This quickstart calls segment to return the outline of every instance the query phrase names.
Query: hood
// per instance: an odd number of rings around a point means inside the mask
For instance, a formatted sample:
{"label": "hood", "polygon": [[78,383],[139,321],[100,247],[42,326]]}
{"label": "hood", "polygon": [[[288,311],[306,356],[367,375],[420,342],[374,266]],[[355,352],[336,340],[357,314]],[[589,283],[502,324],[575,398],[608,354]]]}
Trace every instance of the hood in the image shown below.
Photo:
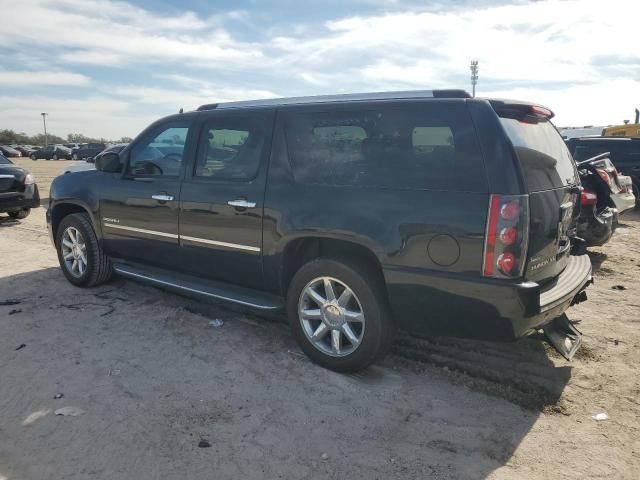
{"label": "hood", "polygon": [[11,165],[0,164],[0,174],[13,174],[16,178],[16,179],[20,181],[24,180],[24,178],[29,172],[25,169],[15,165],[9,164]]}

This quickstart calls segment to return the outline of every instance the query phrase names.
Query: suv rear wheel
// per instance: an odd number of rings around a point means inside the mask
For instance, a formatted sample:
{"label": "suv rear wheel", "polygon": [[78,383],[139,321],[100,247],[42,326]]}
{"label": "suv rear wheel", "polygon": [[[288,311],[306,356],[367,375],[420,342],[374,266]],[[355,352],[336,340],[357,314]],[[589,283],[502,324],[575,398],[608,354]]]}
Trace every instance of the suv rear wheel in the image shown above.
{"label": "suv rear wheel", "polygon": [[64,274],[69,281],[76,286],[87,287],[95,286],[108,281],[112,274],[112,266],[109,258],[101,248],[88,216],[83,213],[76,213],[64,217],[57,229],[56,246],[59,262]]}
{"label": "suv rear wheel", "polygon": [[287,312],[290,325],[301,348],[314,362],[326,368],[340,372],[354,372],[365,368],[388,352],[393,338],[393,326],[389,312],[385,290],[376,273],[364,265],[324,258],[319,258],[304,265],[294,276],[289,287],[287,302]]}

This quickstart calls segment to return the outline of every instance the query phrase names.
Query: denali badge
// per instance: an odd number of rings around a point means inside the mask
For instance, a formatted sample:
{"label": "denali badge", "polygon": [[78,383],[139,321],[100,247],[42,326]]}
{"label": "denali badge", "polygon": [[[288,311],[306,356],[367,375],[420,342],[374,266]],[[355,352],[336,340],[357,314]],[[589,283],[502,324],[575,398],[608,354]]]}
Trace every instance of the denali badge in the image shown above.
{"label": "denali badge", "polygon": [[113,223],[119,223],[119,219],[113,218],[102,217],[104,222]]}
{"label": "denali badge", "polygon": [[542,260],[540,260],[537,258],[532,258],[530,262],[530,271],[534,271],[547,265],[556,260],[556,256],[555,255]]}

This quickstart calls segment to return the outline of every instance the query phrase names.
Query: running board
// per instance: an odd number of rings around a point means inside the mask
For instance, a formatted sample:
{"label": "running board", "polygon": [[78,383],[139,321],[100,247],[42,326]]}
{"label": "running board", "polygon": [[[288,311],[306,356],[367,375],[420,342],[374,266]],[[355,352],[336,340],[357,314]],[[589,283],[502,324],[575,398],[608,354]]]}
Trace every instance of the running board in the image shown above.
{"label": "running board", "polygon": [[206,300],[215,300],[237,304],[254,309],[266,311],[275,311],[283,309],[284,303],[282,298],[274,295],[251,289],[209,280],[155,268],[125,263],[114,263],[114,271],[119,275],[146,283],[182,294]]}

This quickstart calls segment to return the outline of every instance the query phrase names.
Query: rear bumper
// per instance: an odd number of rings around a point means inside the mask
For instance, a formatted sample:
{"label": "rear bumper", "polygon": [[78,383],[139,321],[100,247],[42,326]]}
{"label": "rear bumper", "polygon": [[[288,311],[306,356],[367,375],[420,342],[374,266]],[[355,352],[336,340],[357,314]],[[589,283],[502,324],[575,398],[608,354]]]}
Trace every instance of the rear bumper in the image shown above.
{"label": "rear bumper", "polygon": [[512,340],[526,335],[562,314],[569,306],[584,299],[583,290],[592,282],[590,261],[587,255],[572,256],[564,271],[552,283],[542,288],[535,282],[511,283],[477,276],[473,277],[411,268],[385,268],[384,272],[390,303],[398,326],[418,335],[445,335],[496,340]]}
{"label": "rear bumper", "polygon": [[0,212],[12,211],[27,208],[37,208],[40,204],[40,199],[38,189],[36,184],[34,184],[25,186],[25,190],[22,192],[0,192]]}

